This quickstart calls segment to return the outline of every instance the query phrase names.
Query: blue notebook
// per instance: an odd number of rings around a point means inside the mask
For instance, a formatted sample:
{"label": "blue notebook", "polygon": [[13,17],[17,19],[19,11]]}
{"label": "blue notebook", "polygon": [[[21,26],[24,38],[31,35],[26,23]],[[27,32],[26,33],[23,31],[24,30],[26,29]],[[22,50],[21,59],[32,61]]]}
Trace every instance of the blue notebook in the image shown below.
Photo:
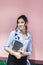
{"label": "blue notebook", "polygon": [[13,50],[17,52],[22,46],[23,48],[23,44],[21,42],[17,41],[15,41],[12,49]]}

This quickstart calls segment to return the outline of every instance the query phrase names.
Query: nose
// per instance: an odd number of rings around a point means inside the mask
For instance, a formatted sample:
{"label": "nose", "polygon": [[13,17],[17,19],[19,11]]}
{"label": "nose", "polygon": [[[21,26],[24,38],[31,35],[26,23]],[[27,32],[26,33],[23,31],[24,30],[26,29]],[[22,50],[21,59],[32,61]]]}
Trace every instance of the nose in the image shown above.
{"label": "nose", "polygon": [[21,23],[17,24],[20,25],[21,25]]}

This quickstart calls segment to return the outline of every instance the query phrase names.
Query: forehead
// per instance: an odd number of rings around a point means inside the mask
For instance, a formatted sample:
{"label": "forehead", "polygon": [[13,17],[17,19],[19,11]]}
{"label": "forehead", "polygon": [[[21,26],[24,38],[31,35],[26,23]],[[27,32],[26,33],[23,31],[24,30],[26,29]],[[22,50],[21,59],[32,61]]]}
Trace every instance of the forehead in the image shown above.
{"label": "forehead", "polygon": [[17,21],[20,22],[26,22],[22,19],[24,18],[21,18]]}

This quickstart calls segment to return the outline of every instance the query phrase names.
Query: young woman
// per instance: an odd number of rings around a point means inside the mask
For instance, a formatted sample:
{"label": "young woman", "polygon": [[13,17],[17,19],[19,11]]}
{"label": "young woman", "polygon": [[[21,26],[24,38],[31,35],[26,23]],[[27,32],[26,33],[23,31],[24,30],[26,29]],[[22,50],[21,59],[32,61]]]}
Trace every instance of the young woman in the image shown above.
{"label": "young woman", "polygon": [[[15,30],[11,32],[7,41],[4,47],[4,48],[9,54],[7,62],[7,65],[30,65],[30,63],[28,59],[27,60],[27,56],[29,56],[32,52],[32,37],[30,33],[28,32],[27,27],[28,21],[26,16],[24,15],[22,15],[18,17],[17,21],[17,25]],[[11,50],[13,49],[9,47],[12,46],[13,47],[15,40],[21,42],[23,45],[23,47],[18,50],[18,52]]]}

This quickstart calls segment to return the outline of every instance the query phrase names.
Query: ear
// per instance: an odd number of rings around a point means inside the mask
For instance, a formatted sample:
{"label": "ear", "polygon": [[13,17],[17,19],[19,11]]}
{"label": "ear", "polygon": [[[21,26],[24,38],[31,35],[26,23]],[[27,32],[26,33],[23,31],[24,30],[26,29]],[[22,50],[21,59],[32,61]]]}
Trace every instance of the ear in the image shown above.
{"label": "ear", "polygon": [[26,25],[27,27],[28,23],[27,21],[25,25]]}

